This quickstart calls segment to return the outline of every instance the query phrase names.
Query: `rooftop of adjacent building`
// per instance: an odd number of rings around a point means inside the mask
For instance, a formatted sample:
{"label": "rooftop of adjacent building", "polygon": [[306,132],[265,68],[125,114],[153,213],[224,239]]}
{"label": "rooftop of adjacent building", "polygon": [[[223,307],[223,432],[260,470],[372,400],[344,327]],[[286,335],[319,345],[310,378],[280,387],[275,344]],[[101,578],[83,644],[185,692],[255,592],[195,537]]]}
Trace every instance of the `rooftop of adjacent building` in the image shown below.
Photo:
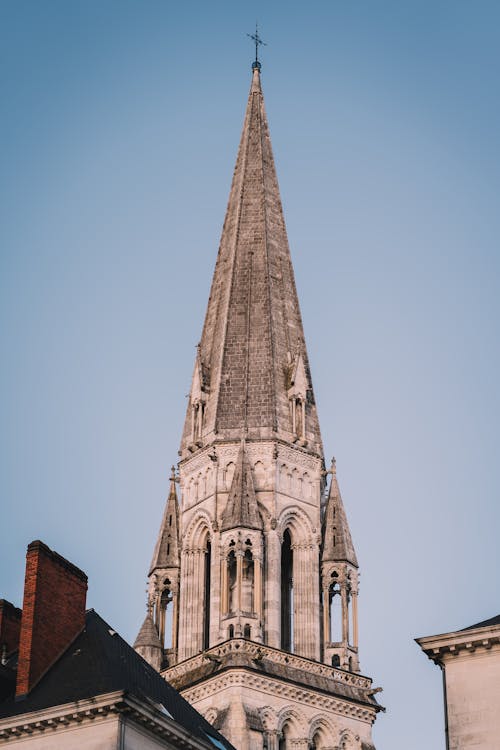
{"label": "rooftop of adjacent building", "polygon": [[[5,644],[0,669],[0,731],[5,720],[18,716],[23,718],[32,713],[117,693],[132,696],[148,706],[160,721],[170,720],[188,736],[195,738],[197,747],[221,747],[232,750],[232,745],[226,740],[101,617],[92,609],[82,612],[82,626],[74,636],[68,629],[68,642],[52,661],[42,667],[41,675],[33,680],[31,669],[28,689],[20,694],[19,677],[27,652],[22,642],[28,628],[42,628],[47,625],[57,631],[57,623],[51,621],[50,604],[45,597],[46,590],[38,589],[29,573],[30,554],[41,554],[48,563],[66,571],[68,575],[81,579],[85,574],[41,543],[29,544],[25,590],[24,612],[4,600],[0,600],[2,618],[0,622],[0,647]],[[44,617],[32,616],[37,597],[46,600],[39,605],[44,609]],[[12,625],[19,624],[17,635],[12,633]],[[13,640],[17,637],[19,646],[13,649]],[[45,581],[50,575],[50,569],[44,571]],[[28,658],[35,662],[33,648]],[[33,605],[27,604],[27,591]],[[30,641],[36,644],[38,638],[34,637]]]}

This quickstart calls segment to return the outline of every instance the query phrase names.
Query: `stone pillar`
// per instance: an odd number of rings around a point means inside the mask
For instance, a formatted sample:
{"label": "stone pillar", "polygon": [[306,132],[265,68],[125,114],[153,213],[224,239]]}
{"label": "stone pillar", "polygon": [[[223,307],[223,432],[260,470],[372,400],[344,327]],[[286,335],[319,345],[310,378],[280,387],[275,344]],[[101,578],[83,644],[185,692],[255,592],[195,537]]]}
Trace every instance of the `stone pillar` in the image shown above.
{"label": "stone pillar", "polygon": [[266,742],[268,750],[279,750],[279,741],[280,733],[276,730],[268,730],[264,732],[264,738]]}
{"label": "stone pillar", "polygon": [[236,571],[237,599],[237,608],[239,614],[242,610],[242,574],[243,554],[240,549],[236,554],[236,561],[237,567]]}
{"label": "stone pillar", "polygon": [[325,644],[331,640],[330,635],[330,628],[331,630],[330,621],[329,591],[328,587],[323,587],[323,640]]}
{"label": "stone pillar", "polygon": [[223,616],[227,614],[229,609],[228,594],[228,580],[227,559],[225,553],[221,557],[221,615]]}
{"label": "stone pillar", "polygon": [[353,645],[357,650],[358,646],[358,615],[357,592],[352,592],[352,610],[353,632]]}
{"label": "stone pillar", "polygon": [[260,620],[262,616],[262,564],[260,558],[254,558],[254,610]]}
{"label": "stone pillar", "polygon": [[278,534],[275,528],[265,532],[266,557],[264,612],[264,642],[273,647],[280,648],[281,640],[281,546]]}
{"label": "stone pillar", "polygon": [[342,609],[342,639],[344,643],[348,643],[348,631],[349,627],[348,618],[348,598],[347,590],[343,584],[341,591]]}

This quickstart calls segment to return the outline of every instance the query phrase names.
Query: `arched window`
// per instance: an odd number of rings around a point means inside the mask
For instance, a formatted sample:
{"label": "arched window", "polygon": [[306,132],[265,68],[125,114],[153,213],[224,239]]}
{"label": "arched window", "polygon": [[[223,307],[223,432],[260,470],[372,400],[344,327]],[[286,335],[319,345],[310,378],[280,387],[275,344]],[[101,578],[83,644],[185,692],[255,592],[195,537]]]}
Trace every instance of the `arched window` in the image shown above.
{"label": "arched window", "polygon": [[170,587],[171,583],[169,579],[165,579],[162,592],[159,599],[156,616],[156,620],[161,644],[163,648],[172,648],[173,611],[173,595]]}
{"label": "arched window", "polygon": [[293,652],[293,552],[291,546],[291,539],[289,531],[287,529],[283,536],[283,540],[281,552],[281,649],[288,651]]}
{"label": "arched window", "polygon": [[231,624],[228,629],[228,638],[230,639],[234,638],[234,625]]}
{"label": "arched window", "polygon": [[247,612],[253,612],[254,568],[253,556],[251,550],[247,549],[245,552],[242,563],[242,581],[241,604],[242,611]]}
{"label": "arched window", "polygon": [[211,574],[211,545],[209,539],[207,538],[204,558],[204,598],[203,621],[203,641],[202,648],[205,649],[209,647],[210,633],[210,596]]}
{"label": "arched window", "polygon": [[244,627],[244,637],[246,638],[250,638],[251,636],[251,628],[249,624],[246,624]]}
{"label": "arched window", "polygon": [[342,642],[343,638],[342,631],[342,598],[340,585],[334,578],[329,590],[330,620],[330,641],[334,643]]}
{"label": "arched window", "polygon": [[349,661],[348,659],[349,667],[349,671],[351,672],[355,671],[353,669],[353,660],[352,656],[349,656]]}
{"label": "arched window", "polygon": [[228,574],[227,578],[228,584],[228,596],[227,600],[229,605],[229,612],[235,612],[237,608],[237,564],[234,550],[231,550],[227,558]]}
{"label": "arched window", "polygon": [[335,667],[340,667],[340,657],[338,654],[334,654],[332,657],[332,666]]}

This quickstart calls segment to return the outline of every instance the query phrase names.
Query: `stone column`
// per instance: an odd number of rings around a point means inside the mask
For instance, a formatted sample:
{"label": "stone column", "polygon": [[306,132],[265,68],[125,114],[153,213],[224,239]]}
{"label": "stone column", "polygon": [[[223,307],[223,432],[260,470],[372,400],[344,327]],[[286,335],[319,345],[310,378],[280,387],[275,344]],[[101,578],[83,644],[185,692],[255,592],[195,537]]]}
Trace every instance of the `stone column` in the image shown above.
{"label": "stone column", "polygon": [[323,639],[325,644],[331,640],[330,633],[331,626],[330,623],[329,589],[324,587],[323,588]]}
{"label": "stone column", "polygon": [[264,732],[264,738],[266,742],[268,750],[279,750],[279,741],[280,733],[276,730],[268,730]]}
{"label": "stone column", "polygon": [[341,595],[342,601],[342,638],[344,645],[348,644],[349,638],[348,606],[348,594],[345,585],[342,585]]}
{"label": "stone column", "polygon": [[278,534],[275,528],[265,532],[266,563],[264,601],[264,642],[273,647],[280,648],[281,640],[281,546]]}
{"label": "stone column", "polygon": [[221,557],[221,615],[224,616],[228,613],[229,604],[228,599],[228,578],[227,563],[227,559],[225,553]]}
{"label": "stone column", "polygon": [[357,592],[352,592],[352,611],[353,633],[353,645],[357,650],[358,646],[358,613]]}

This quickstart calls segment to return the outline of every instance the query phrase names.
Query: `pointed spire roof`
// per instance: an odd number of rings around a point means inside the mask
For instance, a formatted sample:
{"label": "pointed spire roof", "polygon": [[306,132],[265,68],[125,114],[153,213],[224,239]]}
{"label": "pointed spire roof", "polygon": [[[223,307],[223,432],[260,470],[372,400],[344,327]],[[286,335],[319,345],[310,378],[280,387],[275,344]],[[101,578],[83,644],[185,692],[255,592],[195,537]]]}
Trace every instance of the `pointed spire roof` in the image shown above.
{"label": "pointed spire roof", "polygon": [[158,633],[154,624],[151,613],[148,612],[138,634],[133,647],[136,649],[142,647],[150,647],[157,648],[162,652],[162,648]]}
{"label": "pointed spire roof", "polygon": [[[306,449],[322,455],[321,437],[313,393],[303,329],[261,86],[259,67],[254,66],[242,133],[203,330],[198,352],[197,374],[192,387],[199,389],[198,373],[202,373],[205,405],[202,434],[204,445],[215,439],[238,439],[245,436],[293,440],[288,390],[290,361],[300,354],[306,378]],[[191,393],[180,452],[193,447],[193,405],[197,398]]]}
{"label": "pointed spire roof", "polygon": [[225,509],[223,513],[221,527],[223,531],[242,527],[248,529],[262,529],[262,520],[259,513],[252,475],[252,470],[246,453],[244,441],[242,441]]}
{"label": "pointed spire roof", "polygon": [[332,476],[323,524],[323,545],[321,557],[321,562],[347,562],[358,568],[357,558],[354,548],[346,515],[339,488],[336,475],[335,461],[333,458],[331,467]]}
{"label": "pointed spire roof", "polygon": [[150,567],[149,576],[153,573],[156,568],[164,568],[180,567],[179,532],[179,515],[176,488],[177,479],[175,475],[175,467],[172,467],[172,473],[170,479],[170,489],[158,537]]}

